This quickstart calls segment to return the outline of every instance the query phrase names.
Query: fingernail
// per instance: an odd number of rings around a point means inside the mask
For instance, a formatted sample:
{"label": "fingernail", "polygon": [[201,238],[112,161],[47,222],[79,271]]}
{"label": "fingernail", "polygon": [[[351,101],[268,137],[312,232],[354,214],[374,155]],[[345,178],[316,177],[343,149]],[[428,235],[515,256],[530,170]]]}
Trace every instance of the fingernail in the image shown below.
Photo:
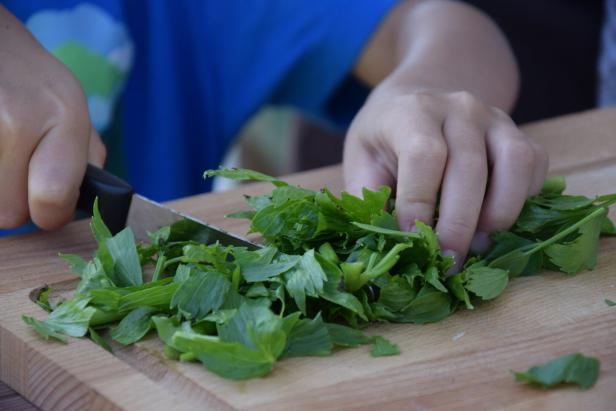
{"label": "fingernail", "polygon": [[475,233],[475,234],[471,242],[470,248],[473,253],[482,254],[488,251],[492,244],[491,242],[489,233],[479,231]]}
{"label": "fingernail", "polygon": [[453,257],[454,263],[448,270],[446,274],[449,276],[453,275],[459,272],[459,270],[461,266],[461,261],[458,255],[455,251],[451,250],[445,250],[443,253],[444,256],[449,257]]}

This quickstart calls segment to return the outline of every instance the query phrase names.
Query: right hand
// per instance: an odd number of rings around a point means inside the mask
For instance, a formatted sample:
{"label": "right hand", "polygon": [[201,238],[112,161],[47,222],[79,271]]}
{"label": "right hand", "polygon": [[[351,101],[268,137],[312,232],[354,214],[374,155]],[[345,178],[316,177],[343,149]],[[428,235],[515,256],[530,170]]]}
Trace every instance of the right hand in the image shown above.
{"label": "right hand", "polygon": [[102,167],[106,156],[106,150],[90,121],[86,99],[78,81],[66,67],[45,50],[23,26],[0,4],[0,219],[0,229],[14,228],[26,222],[29,218],[42,229],[55,229],[67,223],[72,219],[79,194],[79,189],[88,162]]}

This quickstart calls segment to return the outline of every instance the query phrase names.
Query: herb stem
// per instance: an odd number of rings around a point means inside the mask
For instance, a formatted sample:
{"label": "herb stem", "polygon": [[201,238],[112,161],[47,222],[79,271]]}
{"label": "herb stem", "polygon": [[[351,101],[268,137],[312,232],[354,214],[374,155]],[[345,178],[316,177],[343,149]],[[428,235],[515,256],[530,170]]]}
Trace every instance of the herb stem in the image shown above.
{"label": "herb stem", "polygon": [[563,238],[575,231],[592,220],[602,215],[606,215],[607,209],[604,207],[600,207],[582,219],[578,221],[564,230],[545,240],[535,245],[534,247],[527,251],[525,251],[525,254],[530,255],[559,241]]}

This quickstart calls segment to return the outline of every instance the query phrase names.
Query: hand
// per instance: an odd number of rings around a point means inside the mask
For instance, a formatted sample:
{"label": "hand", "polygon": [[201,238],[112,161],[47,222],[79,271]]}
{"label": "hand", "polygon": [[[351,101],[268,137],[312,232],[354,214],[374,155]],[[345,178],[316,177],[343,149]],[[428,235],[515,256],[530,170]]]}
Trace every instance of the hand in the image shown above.
{"label": "hand", "polygon": [[358,195],[363,185],[375,189],[382,185],[395,185],[397,219],[402,230],[412,230],[416,219],[431,224],[438,204],[438,220],[436,227],[442,248],[446,254],[454,256],[456,263],[454,270],[458,270],[471,245],[477,252],[485,251],[489,246],[489,233],[510,227],[515,221],[527,197],[539,192],[547,172],[548,158],[544,149],[519,130],[505,112],[487,105],[468,92],[418,91],[396,96],[376,89],[353,122],[347,136],[343,163],[346,189]]}
{"label": "hand", "polygon": [[65,66],[44,50],[30,34],[8,11],[0,5],[0,134],[0,229],[16,227],[26,222],[29,216],[42,229],[54,229],[68,222],[72,217],[79,192],[79,188],[88,161],[102,167],[105,157],[105,148],[90,122],[85,97],[78,82]]}

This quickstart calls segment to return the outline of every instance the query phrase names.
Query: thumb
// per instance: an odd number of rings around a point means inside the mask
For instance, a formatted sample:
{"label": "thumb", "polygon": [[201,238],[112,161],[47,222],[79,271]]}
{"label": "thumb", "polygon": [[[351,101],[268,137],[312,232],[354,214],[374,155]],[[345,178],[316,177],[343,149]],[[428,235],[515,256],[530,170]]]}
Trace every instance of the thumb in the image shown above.
{"label": "thumb", "polygon": [[377,153],[363,146],[360,142],[350,139],[348,139],[344,150],[343,167],[344,185],[346,191],[361,198],[362,196],[362,188],[365,187],[373,191],[377,190],[383,185],[392,187],[395,179],[383,163],[379,161]]}

